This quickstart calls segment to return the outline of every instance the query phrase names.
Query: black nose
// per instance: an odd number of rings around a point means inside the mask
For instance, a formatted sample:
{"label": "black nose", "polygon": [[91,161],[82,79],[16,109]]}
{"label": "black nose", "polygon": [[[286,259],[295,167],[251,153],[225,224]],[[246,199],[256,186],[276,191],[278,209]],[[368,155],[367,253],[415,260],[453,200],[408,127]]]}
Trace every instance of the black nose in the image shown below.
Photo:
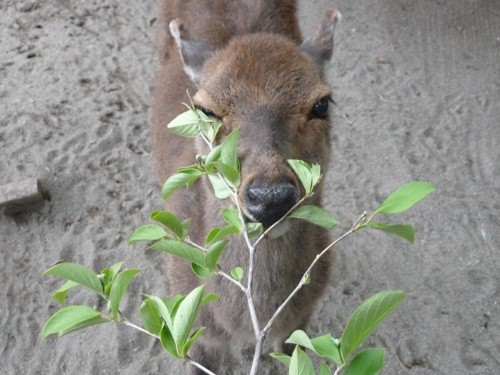
{"label": "black nose", "polygon": [[288,212],[298,200],[298,190],[289,182],[270,185],[255,179],[248,187],[246,191],[246,206],[248,211],[256,221],[261,222],[266,228],[278,220]]}

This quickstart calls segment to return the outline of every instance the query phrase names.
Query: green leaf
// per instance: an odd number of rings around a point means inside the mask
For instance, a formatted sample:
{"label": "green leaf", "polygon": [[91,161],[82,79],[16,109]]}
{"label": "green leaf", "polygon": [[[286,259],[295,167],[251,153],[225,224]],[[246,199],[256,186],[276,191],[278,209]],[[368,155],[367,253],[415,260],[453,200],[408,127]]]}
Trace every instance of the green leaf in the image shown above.
{"label": "green leaf", "polygon": [[175,134],[184,137],[196,137],[199,133],[199,125],[198,127],[199,117],[195,111],[191,110],[182,113],[172,120],[167,126],[170,131]]}
{"label": "green leaf", "polygon": [[231,235],[239,233],[239,229],[231,225],[227,225],[227,226],[220,228],[213,228],[208,234],[205,240],[205,245],[209,245],[229,235]]}
{"label": "green leaf", "polygon": [[201,131],[210,142],[214,142],[213,141],[215,137],[214,128],[213,128],[211,123],[212,123],[211,119],[202,112],[198,110],[196,110],[200,118],[198,125]]}
{"label": "green leaf", "polygon": [[197,109],[196,112],[198,115],[201,121],[199,123],[200,128],[203,133],[208,139],[211,143],[214,141],[220,128],[222,124],[213,120],[204,113],[201,111]]}
{"label": "green leaf", "polygon": [[109,296],[109,294],[111,287],[112,283],[120,269],[123,266],[124,262],[119,262],[110,267],[111,268],[106,268],[101,271],[101,275],[98,275],[98,278],[102,281],[101,284],[102,284],[104,288],[104,292],[105,296]]}
{"label": "green leaf", "polygon": [[170,195],[181,188],[186,187],[192,186],[199,178],[202,174],[204,173],[195,167],[191,167],[189,168],[184,168],[175,174],[168,178],[163,186],[162,191],[162,198],[166,201],[170,196]]}
{"label": "green leaf", "polygon": [[187,341],[183,348],[183,353],[186,354],[187,354],[189,350],[199,337],[201,335],[205,328],[201,327],[193,332],[193,333]]}
{"label": "green leaf", "polygon": [[311,167],[311,171],[312,183],[313,187],[321,180],[322,176],[321,171],[321,167],[317,164],[312,164]]}
{"label": "green leaf", "polygon": [[421,181],[417,181],[408,184],[398,189],[389,196],[374,213],[389,214],[400,213],[410,208],[435,190],[435,186],[429,183]]}
{"label": "green leaf", "polygon": [[338,225],[338,222],[324,209],[320,207],[311,205],[304,205],[293,211],[288,217],[289,218],[299,219],[304,220],[318,226],[326,228],[331,229]]}
{"label": "green leaf", "polygon": [[65,332],[74,327],[82,324],[82,323],[94,318],[102,316],[99,312],[87,306],[70,306],[60,310],[50,317],[43,327],[42,334],[41,333],[43,339],[52,334],[57,334],[61,335]]}
{"label": "green leaf", "polygon": [[359,347],[363,342],[398,306],[404,300],[405,296],[402,291],[389,291],[391,290],[378,293],[369,298],[361,304],[351,316],[344,330],[340,343],[340,347],[343,359],[347,360],[351,353]]}
{"label": "green leaf", "polygon": [[185,295],[177,295],[170,299],[164,299],[163,301],[167,308],[170,313],[170,316],[174,317],[178,307],[183,300],[185,299]]}
{"label": "green leaf", "polygon": [[171,239],[163,239],[153,244],[149,249],[155,250],[162,251],[187,260],[200,266],[206,267],[205,260],[205,253],[198,249],[183,242],[179,240]]}
{"label": "green leaf", "polygon": [[320,369],[320,375],[331,375],[331,372],[330,368],[327,363],[323,362],[321,362]]}
{"label": "green leaf", "polygon": [[194,274],[201,278],[209,278],[213,276],[215,274],[208,269],[208,268],[195,264],[196,263],[191,263],[191,267]]}
{"label": "green leaf", "polygon": [[228,224],[233,226],[239,230],[239,232],[243,232],[244,225],[241,220],[240,218],[238,209],[234,208],[232,209],[226,208],[222,210],[222,215],[225,220]]}
{"label": "green leaf", "polygon": [[289,375],[315,375],[314,368],[312,363],[308,355],[298,346],[296,346],[291,358],[290,363],[289,371]]}
{"label": "green leaf", "polygon": [[[109,296],[110,291],[113,281],[121,268],[123,266],[124,262],[118,262],[112,266],[108,269],[107,276],[105,280],[105,284],[104,291],[106,296]],[[105,271],[101,272],[104,273],[104,272]]]}
{"label": "green leaf", "polygon": [[314,188],[321,178],[320,166],[316,164],[311,165],[301,160],[288,159],[287,162],[298,177],[302,184],[306,192],[306,196],[310,196],[312,193]]}
{"label": "green leaf", "polygon": [[112,314],[114,319],[118,319],[118,315],[119,305],[121,300],[129,284],[133,278],[139,271],[138,269],[129,269],[125,270],[118,274],[112,284],[110,292],[110,302]]}
{"label": "green leaf", "polygon": [[68,328],[62,331],[60,331],[58,336],[59,338],[67,334],[96,325],[110,322],[112,321],[102,316],[97,316],[84,321],[83,321]]}
{"label": "green leaf", "polygon": [[240,179],[240,174],[237,169],[227,164],[220,162],[215,162],[211,164],[223,175],[223,176],[229,185],[233,188],[238,188],[241,182]]}
{"label": "green leaf", "polygon": [[415,236],[413,228],[411,225],[395,224],[387,224],[375,222],[371,222],[366,223],[365,226],[374,229],[381,231],[399,236],[405,239],[412,244],[414,243]]}
{"label": "green leaf", "polygon": [[[222,125],[222,123],[213,121],[213,120],[209,118],[209,122],[208,123],[203,120],[200,123],[200,127],[205,135],[208,139],[210,142],[214,142],[220,129]],[[203,112],[199,111],[205,118],[208,118]]]}
{"label": "green leaf", "polygon": [[86,267],[82,265],[74,263],[59,263],[50,268],[43,273],[43,275],[49,275],[59,277],[65,279],[70,280],[86,287],[102,295],[103,295],[103,289],[100,281],[95,273],[90,270]]}
{"label": "green leaf", "polygon": [[148,296],[148,300],[150,300],[153,304],[156,310],[156,311],[162,319],[168,329],[171,331],[173,330],[173,324],[172,315],[169,309],[163,300],[156,296]]}
{"label": "green leaf", "polygon": [[141,305],[140,310],[140,316],[146,330],[155,335],[159,335],[163,325],[163,320],[159,312],[158,312],[154,303],[150,298],[146,298]]}
{"label": "green leaf", "polygon": [[151,213],[151,219],[152,219],[164,225],[177,237],[182,239],[184,231],[183,225],[179,218],[173,213],[168,211],[155,211]]}
{"label": "green leaf", "polygon": [[217,301],[220,299],[218,294],[214,293],[210,293],[206,295],[205,295],[202,300],[200,307],[205,305],[211,302]]}
{"label": "green leaf", "polygon": [[177,348],[177,352],[180,353],[185,345],[197,316],[203,297],[204,289],[204,285],[200,285],[188,294],[179,306],[175,315],[173,324],[174,326],[172,333]]}
{"label": "green leaf", "polygon": [[311,350],[315,350],[308,336],[304,331],[300,330],[295,330],[291,335],[285,342],[285,343],[290,344],[295,344],[307,348]]}
{"label": "green leaf", "polygon": [[189,232],[191,221],[190,217],[182,222],[183,231],[182,235],[182,239],[185,239],[187,236]]}
{"label": "green leaf", "polygon": [[171,332],[167,326],[163,326],[160,333],[160,340],[163,347],[169,353],[176,358],[182,358],[182,354],[178,352],[174,339]]}
{"label": "green leaf", "polygon": [[381,348],[373,348],[364,350],[357,354],[348,366],[344,370],[344,375],[375,375],[379,373],[382,368],[384,364],[384,360],[385,350]]}
{"label": "green leaf", "polygon": [[145,225],[138,228],[133,233],[130,237],[128,243],[131,244],[136,243],[142,241],[151,241],[159,239],[167,236],[166,231],[162,228],[156,225],[148,224],[150,225]]}
{"label": "green leaf", "polygon": [[248,236],[251,238],[260,236],[263,232],[263,227],[261,223],[257,222],[249,222],[247,225]]}
{"label": "green leaf", "polygon": [[239,135],[239,131],[238,129],[231,132],[223,141],[221,145],[222,146],[221,151],[221,155],[220,160],[225,164],[233,168],[238,172],[239,170],[239,163],[237,155],[237,144]]}
{"label": "green leaf", "polygon": [[221,127],[222,127],[222,123],[220,122],[215,122],[213,123],[214,133],[214,139],[211,141],[215,140]]}
{"label": "green leaf", "polygon": [[221,255],[229,242],[226,240],[221,240],[211,244],[207,251],[206,255],[205,256],[205,260],[207,268],[211,271],[213,271],[216,269],[218,261]]}
{"label": "green leaf", "polygon": [[[215,121],[213,120],[209,117],[202,111],[196,108],[193,108],[195,109],[191,109],[197,114],[199,119],[200,119],[200,122],[203,122],[209,124]],[[190,106],[189,108],[191,108]]]}
{"label": "green leaf", "polygon": [[277,352],[272,352],[274,353],[270,353],[270,356],[284,364],[285,366],[289,367],[290,365],[291,357],[283,353]]}
{"label": "green leaf", "polygon": [[229,197],[232,193],[230,189],[226,184],[219,176],[212,174],[208,174],[209,181],[210,181],[214,190],[215,196],[219,199],[225,199]]}
{"label": "green leaf", "polygon": [[295,330],[292,334],[286,342],[286,343],[299,345],[305,348],[309,349],[313,351],[318,355],[322,357],[330,359],[336,363],[341,364],[340,352],[338,346],[334,344],[333,338],[329,334],[315,338],[311,339],[308,336],[304,331],[300,330]]}
{"label": "green leaf", "polygon": [[329,334],[325,335],[311,339],[311,343],[314,348],[314,352],[319,356],[330,359],[338,365],[341,365],[342,363],[339,346],[335,344],[333,337]]}
{"label": "green leaf", "polygon": [[76,286],[81,285],[73,281],[69,280],[68,280],[57,290],[52,294],[52,298],[56,301],[62,305],[66,303],[65,302],[68,290]]}
{"label": "green leaf", "polygon": [[209,166],[213,163],[219,161],[221,154],[221,149],[222,145],[217,145],[219,146],[214,147],[207,156],[205,160],[205,169],[206,167],[208,172],[213,172],[213,168],[210,170]]}
{"label": "green leaf", "polygon": [[313,179],[309,164],[301,160],[297,160],[289,159],[287,161],[290,166],[297,176],[301,182],[305,190],[307,196],[312,192],[313,187],[312,183]]}
{"label": "green leaf", "polygon": [[242,280],[243,276],[243,269],[240,267],[236,267],[231,270],[231,275],[235,280],[240,281]]}

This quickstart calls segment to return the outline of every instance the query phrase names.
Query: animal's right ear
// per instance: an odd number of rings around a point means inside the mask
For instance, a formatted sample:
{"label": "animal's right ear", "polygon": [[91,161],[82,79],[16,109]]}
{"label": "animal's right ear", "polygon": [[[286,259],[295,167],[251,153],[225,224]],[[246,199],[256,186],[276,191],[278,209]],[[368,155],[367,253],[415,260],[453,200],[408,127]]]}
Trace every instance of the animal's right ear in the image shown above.
{"label": "animal's right ear", "polygon": [[334,29],[336,24],[341,18],[341,13],[335,9],[328,9],[325,13],[318,29],[316,33],[307,38],[301,45],[300,49],[313,57],[319,70],[322,71],[324,63],[330,59],[333,53],[334,41]]}
{"label": "animal's right ear", "polygon": [[184,71],[195,84],[198,85],[200,80],[202,68],[205,61],[212,55],[213,51],[210,45],[203,41],[190,39],[188,34],[183,25],[180,19],[175,19],[170,22],[169,26],[170,32],[174,39],[178,47],[180,55],[182,59]]}

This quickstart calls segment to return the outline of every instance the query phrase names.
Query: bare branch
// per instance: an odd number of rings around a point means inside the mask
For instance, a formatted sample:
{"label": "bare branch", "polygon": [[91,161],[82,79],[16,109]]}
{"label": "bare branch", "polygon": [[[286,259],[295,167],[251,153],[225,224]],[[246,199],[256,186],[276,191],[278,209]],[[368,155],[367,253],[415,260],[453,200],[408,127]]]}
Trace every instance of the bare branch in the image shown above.
{"label": "bare branch", "polygon": [[209,375],[216,375],[216,374],[206,368],[199,363],[195,361],[188,357],[186,360],[188,363],[198,368],[204,372]]}

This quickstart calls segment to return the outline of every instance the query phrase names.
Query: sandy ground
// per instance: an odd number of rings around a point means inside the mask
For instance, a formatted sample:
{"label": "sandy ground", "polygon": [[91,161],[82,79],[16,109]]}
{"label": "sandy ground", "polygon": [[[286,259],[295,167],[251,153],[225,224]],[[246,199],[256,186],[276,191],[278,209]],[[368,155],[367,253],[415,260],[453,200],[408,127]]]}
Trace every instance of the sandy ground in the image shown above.
{"label": "sandy ground", "polygon": [[[349,314],[364,299],[382,289],[404,289],[410,297],[368,343],[387,347],[385,374],[498,374],[500,370],[499,289],[499,87],[500,5],[498,1],[345,1],[301,1],[300,18],[304,33],[312,29],[325,8],[335,6],[344,14],[336,36],[335,57],[327,72],[337,100],[332,162],[327,181],[326,205],[346,227],[364,210],[374,208],[388,193],[407,182],[419,179],[436,183],[437,193],[398,220],[416,225],[417,241],[412,247],[399,239],[367,231],[349,239],[336,249],[335,281],[317,310],[309,330],[312,335],[328,332],[338,335]],[[133,229],[147,222],[150,211],[163,207],[153,173],[148,113],[157,62],[153,44],[155,8],[154,1],[80,1],[48,0],[33,2],[3,0],[0,4],[0,186],[30,177],[39,178],[51,194],[51,200],[18,215],[0,214],[0,374],[182,374],[182,365],[172,363],[152,339],[126,327],[103,326],[61,338],[40,339],[40,329],[57,307],[49,295],[60,283],[40,274],[57,261],[75,261],[97,270],[121,260],[142,270],[123,303],[125,313],[138,322],[137,310],[143,293],[164,295],[164,256],[145,252],[143,246],[129,247],[126,241]],[[78,292],[69,301],[99,306],[99,300],[90,293]],[[237,373],[232,363],[226,373]]]}

